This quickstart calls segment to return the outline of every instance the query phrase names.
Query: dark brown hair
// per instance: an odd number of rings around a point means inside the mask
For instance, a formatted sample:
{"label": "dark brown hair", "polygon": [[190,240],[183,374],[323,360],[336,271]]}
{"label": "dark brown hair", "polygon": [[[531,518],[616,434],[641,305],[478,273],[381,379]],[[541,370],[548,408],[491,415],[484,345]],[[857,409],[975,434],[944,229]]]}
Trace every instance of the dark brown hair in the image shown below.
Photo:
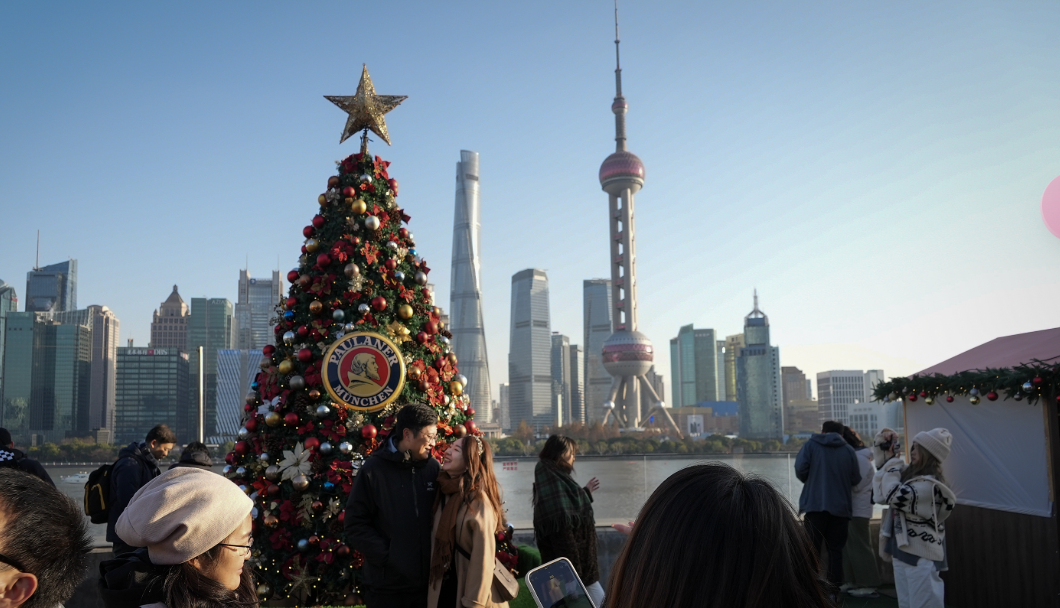
{"label": "dark brown hair", "polygon": [[833,606],[826,593],[826,584],[820,577],[818,560],[805,530],[797,520],[790,504],[765,480],[744,475],[725,464],[715,463],[690,466],[672,475],[659,486],[641,510],[636,523],[611,572],[607,594],[608,608],[817,608]]}
{"label": "dark brown hair", "polygon": [[[245,562],[239,586],[236,590],[229,590],[219,582],[207,576],[189,561],[178,565],[171,566],[163,584],[164,602],[168,608],[257,608],[259,604],[252,568]],[[218,558],[221,551],[229,550],[217,544],[197,558],[211,566]]]}
{"label": "dark brown hair", "polygon": [[177,443],[177,436],[167,424],[158,424],[147,432],[145,440],[146,444],[156,439],[159,444],[173,443]]}
{"label": "dark brown hair", "polygon": [[573,467],[567,462],[565,458],[568,454],[573,455],[577,454],[577,442],[572,438],[560,435],[551,435],[545,443],[539,455],[540,460],[554,464],[562,470],[568,473],[573,472]]}
{"label": "dark brown hair", "polygon": [[[495,476],[490,444],[479,437],[469,435],[457,441],[462,442],[461,448],[466,465],[465,475],[464,495],[463,499],[468,504],[481,494],[485,496],[487,507],[492,508],[496,516],[497,526],[495,532],[503,530],[505,525],[505,521],[502,498],[500,488]],[[481,453],[478,452],[481,445]]]}
{"label": "dark brown hair", "polygon": [[904,482],[915,477],[922,476],[931,476],[940,482],[945,483],[941,462],[931,453],[920,444],[914,441],[912,444],[917,446],[919,458],[919,463],[915,465],[911,463],[905,467],[901,475],[901,481]]}

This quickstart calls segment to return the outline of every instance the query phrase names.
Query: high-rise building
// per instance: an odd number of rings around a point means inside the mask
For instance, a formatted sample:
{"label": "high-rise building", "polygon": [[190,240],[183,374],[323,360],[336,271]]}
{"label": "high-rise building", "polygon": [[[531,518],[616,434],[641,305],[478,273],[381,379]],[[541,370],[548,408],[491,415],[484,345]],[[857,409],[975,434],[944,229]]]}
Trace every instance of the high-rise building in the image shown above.
{"label": "high-rise building", "polygon": [[904,434],[904,423],[901,399],[887,402],[870,401],[850,406],[850,410],[848,426],[855,430],[866,444],[869,444],[873,437],[884,428],[890,428],[898,432],[900,436]]}
{"label": "high-rise building", "polygon": [[770,334],[768,318],[758,307],[758,297],[755,291],[754,300],[754,309],[745,317],[744,334],[746,345],[741,349],[737,358],[737,372],[740,436],[749,439],[781,439],[784,433],[784,419],[779,348],[770,345]]}
{"label": "high-rise building", "polygon": [[37,445],[44,442],[58,443],[65,438],[88,435],[91,429],[82,426],[90,418],[92,337],[89,326],[76,323],[63,323],[50,315],[26,311],[7,314],[5,370],[3,424],[19,445]]}
{"label": "high-rise building", "polygon": [[491,389],[482,305],[480,242],[479,156],[477,152],[462,150],[456,166],[456,187],[449,314],[449,330],[452,335],[452,350],[456,354],[460,371],[468,380],[464,390],[481,419],[487,421],[492,420]]}
{"label": "high-rise building", "polygon": [[[197,412],[198,392],[200,383],[198,347],[202,346],[204,351],[203,360],[204,422],[203,433],[204,439],[217,433],[216,399],[217,395],[217,351],[231,349],[234,335],[233,306],[229,300],[222,298],[192,298],[187,347],[190,365],[191,398],[196,407],[188,409]],[[177,422],[183,428],[195,428],[194,437],[198,435],[198,417]]]}
{"label": "high-rise building", "polygon": [[238,298],[234,308],[236,337],[235,348],[245,350],[259,350],[269,344],[275,344],[274,327],[273,319],[277,316],[276,307],[283,298],[283,282],[278,271],[273,271],[271,279],[259,278],[252,278],[248,270],[244,269],[239,272]]}
{"label": "high-rise building", "polygon": [[[0,397],[3,393],[3,365],[6,327],[6,317],[8,313],[17,312],[18,299],[14,287],[1,280],[0,281]],[[0,410],[2,410],[2,401],[0,401]]]}
{"label": "high-rise building", "polygon": [[[638,316],[634,195],[644,186],[645,166],[635,154],[627,150],[625,120],[628,104],[622,94],[617,7],[615,13],[616,46],[615,95],[611,108],[615,116],[615,134],[616,150],[603,161],[598,174],[601,187],[608,195],[610,237],[609,241],[611,277],[612,334],[603,345],[604,366],[612,378],[606,405],[605,421],[612,417],[626,429],[640,428],[641,420],[657,412],[679,438],[681,433],[665,409],[665,404],[645,377],[654,360],[653,346],[649,338],[637,330]],[[651,411],[644,411],[640,391],[648,393]]]}
{"label": "high-rise building", "polygon": [[112,311],[106,306],[92,305],[83,310],[54,314],[55,318],[62,323],[74,323],[87,326],[91,335],[91,352],[89,408],[78,422],[78,430],[94,432],[97,440],[104,443],[110,443],[115,427],[117,351],[120,333],[120,322]]}
{"label": "high-rise building", "polygon": [[603,364],[603,346],[612,332],[611,280],[607,279],[591,279],[583,281],[583,325],[584,337],[583,366],[585,378],[584,389],[584,418],[586,423],[601,420],[604,414],[604,405],[608,400],[608,394],[612,380]]}
{"label": "high-rise building", "polygon": [[497,421],[503,430],[508,431],[514,428],[511,424],[510,411],[509,385],[501,383],[499,387],[498,411]]}
{"label": "high-rise building", "polygon": [[585,384],[583,355],[581,347],[576,345],[570,345],[569,350],[571,394],[571,421],[585,424],[585,405],[584,384]]}
{"label": "high-rise building", "polygon": [[509,350],[509,396],[510,424],[516,427],[524,420],[538,433],[544,426],[553,426],[551,388],[552,384],[551,367],[551,342],[548,281],[545,271],[537,269],[526,269],[512,276],[510,352]]}
{"label": "high-rise building", "polygon": [[187,353],[173,348],[139,348],[130,346],[117,348],[118,366],[117,380],[116,443],[121,444],[143,440],[149,430],[157,424],[165,423],[173,429],[180,443],[187,443],[197,439],[196,431],[188,426],[188,412],[192,407],[189,373],[189,358]]}
{"label": "high-rise building", "polygon": [[246,396],[258,372],[262,354],[260,350],[246,350],[230,349],[217,352],[216,437],[219,443],[233,439],[241,426]]}
{"label": "high-rise building", "polygon": [[172,292],[154,313],[151,326],[151,337],[148,348],[155,349],[174,349],[180,351],[187,352],[188,325],[190,318],[190,309],[178,293],[178,285],[174,285]]}
{"label": "high-rise building", "polygon": [[554,417],[553,427],[564,426],[570,423],[572,419],[571,394],[571,385],[570,346],[568,337],[553,331],[551,338],[551,349],[552,409]]}
{"label": "high-rise building", "polygon": [[872,385],[885,380],[883,370],[831,370],[817,373],[819,421],[834,420],[850,426],[853,405],[872,403]]}
{"label": "high-rise building", "polygon": [[77,309],[77,260],[69,259],[68,261],[34,269],[27,273],[26,303],[25,310],[35,312],[50,312],[71,311]]}
{"label": "high-rise building", "polygon": [[788,408],[792,400],[797,400],[808,399],[807,379],[805,374],[799,368],[792,366],[785,366],[781,368],[782,379],[783,399],[784,408]]}
{"label": "high-rise building", "polygon": [[745,345],[744,333],[727,336],[725,342],[724,367],[725,383],[725,401],[732,402],[738,402],[737,366],[736,363],[740,351]]}
{"label": "high-rise building", "polygon": [[696,329],[690,324],[680,328],[678,336],[670,340],[672,389],[672,407],[691,407],[701,402],[720,400],[724,393],[719,394],[718,369],[718,349],[715,329]]}

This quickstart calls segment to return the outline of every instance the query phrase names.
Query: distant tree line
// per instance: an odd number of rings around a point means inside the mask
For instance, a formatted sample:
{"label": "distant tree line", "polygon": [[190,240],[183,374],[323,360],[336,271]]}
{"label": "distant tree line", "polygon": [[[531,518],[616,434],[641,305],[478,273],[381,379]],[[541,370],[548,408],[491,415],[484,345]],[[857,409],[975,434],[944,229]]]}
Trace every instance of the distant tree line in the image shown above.
{"label": "distant tree line", "polygon": [[[615,428],[596,422],[589,425],[577,423],[555,429],[555,433],[568,436],[578,441],[580,454],[587,455],[709,454],[797,452],[805,440],[793,437],[784,443],[777,439],[755,440],[712,435],[706,437],[677,439],[655,430],[648,430],[641,432],[621,433]],[[554,431],[546,427],[539,436],[526,422],[522,421],[509,437],[489,440],[497,456],[532,456],[539,453],[546,439]]]}

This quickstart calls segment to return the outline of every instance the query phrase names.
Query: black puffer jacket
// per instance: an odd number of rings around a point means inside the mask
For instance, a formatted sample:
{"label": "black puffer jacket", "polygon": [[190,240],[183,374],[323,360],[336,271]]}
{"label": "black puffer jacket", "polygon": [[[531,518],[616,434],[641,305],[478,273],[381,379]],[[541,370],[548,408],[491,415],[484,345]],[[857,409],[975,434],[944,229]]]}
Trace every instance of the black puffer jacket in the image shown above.
{"label": "black puffer jacket", "polygon": [[119,457],[111,470],[110,478],[111,482],[110,493],[111,503],[107,525],[106,540],[112,542],[121,540],[114,531],[114,527],[119,517],[126,507],[134,494],[142,487],[161,474],[157,461],[148,448],[146,444],[134,442],[119,451]]}
{"label": "black puffer jacket", "polygon": [[105,608],[138,608],[143,605],[164,601],[163,590],[163,583],[170,567],[166,566],[157,566],[151,563],[146,548],[141,548],[132,553],[126,554],[119,558],[105,561],[100,564],[100,577],[96,585]]}
{"label": "black puffer jacket", "polygon": [[374,592],[398,592],[425,589],[428,583],[430,564],[432,509],[437,491],[436,479],[441,465],[432,458],[420,461],[412,461],[407,452],[391,452],[389,442],[374,453],[359,470],[348,499],[344,519],[347,542],[365,557],[364,575],[367,586]]}

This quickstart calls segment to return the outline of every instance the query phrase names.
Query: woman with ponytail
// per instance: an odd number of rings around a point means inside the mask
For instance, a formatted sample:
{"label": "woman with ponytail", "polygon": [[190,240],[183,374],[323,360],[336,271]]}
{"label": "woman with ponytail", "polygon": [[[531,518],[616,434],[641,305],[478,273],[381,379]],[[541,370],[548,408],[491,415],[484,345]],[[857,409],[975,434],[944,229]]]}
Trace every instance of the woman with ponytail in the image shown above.
{"label": "woman with ponytail", "polygon": [[428,608],[455,608],[464,606],[478,608],[506,608],[509,604],[493,599],[493,584],[497,534],[503,530],[504,518],[500,488],[495,477],[490,445],[476,435],[470,435],[451,443],[443,459],[438,481],[441,490],[435,503]]}

